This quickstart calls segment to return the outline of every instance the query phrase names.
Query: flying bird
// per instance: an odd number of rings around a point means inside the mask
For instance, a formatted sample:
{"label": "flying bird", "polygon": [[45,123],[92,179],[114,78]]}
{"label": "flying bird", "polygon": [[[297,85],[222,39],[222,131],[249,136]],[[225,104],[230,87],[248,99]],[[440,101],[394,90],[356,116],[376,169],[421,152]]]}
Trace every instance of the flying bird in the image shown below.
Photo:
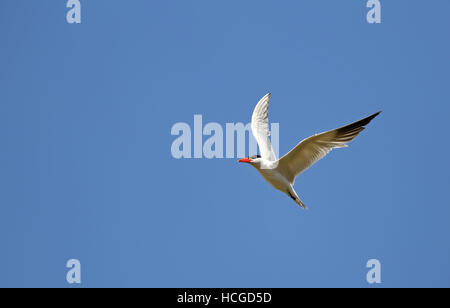
{"label": "flying bird", "polygon": [[303,209],[307,208],[298,196],[293,186],[297,176],[319,160],[326,156],[333,148],[338,148],[347,147],[346,143],[350,142],[362,131],[369,122],[381,113],[381,111],[373,114],[365,118],[340,128],[314,135],[302,141],[284,156],[278,160],[277,159],[269,139],[270,133],[269,129],[268,110],[271,94],[269,93],[260,100],[253,111],[251,122],[251,126],[252,132],[258,144],[261,155],[252,155],[246,158],[240,159],[239,162],[248,163],[257,169],[264,179],[276,189],[281,191],[286,194],[297,204]]}

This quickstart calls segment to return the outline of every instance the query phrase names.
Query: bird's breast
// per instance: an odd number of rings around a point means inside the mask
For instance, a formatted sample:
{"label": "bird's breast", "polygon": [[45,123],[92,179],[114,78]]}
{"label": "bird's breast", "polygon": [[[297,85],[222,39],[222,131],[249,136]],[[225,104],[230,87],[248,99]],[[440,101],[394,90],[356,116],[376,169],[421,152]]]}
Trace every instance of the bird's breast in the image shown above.
{"label": "bird's breast", "polygon": [[285,192],[287,187],[289,187],[289,183],[287,179],[280,174],[278,170],[274,169],[258,169],[259,172],[265,180],[275,188],[284,192]]}

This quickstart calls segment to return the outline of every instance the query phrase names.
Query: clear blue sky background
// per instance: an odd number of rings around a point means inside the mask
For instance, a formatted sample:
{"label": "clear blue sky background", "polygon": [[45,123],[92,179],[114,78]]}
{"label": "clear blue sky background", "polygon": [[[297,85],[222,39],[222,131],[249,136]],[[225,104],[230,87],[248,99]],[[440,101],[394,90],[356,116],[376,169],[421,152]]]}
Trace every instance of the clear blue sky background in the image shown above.
{"label": "clear blue sky background", "polygon": [[[67,286],[65,262],[73,257],[81,260],[83,287],[302,287],[319,286],[366,287],[366,260],[377,257],[382,263],[382,287],[450,286],[449,118],[450,44],[450,1],[382,1],[382,25],[371,25],[366,22],[366,0],[340,1],[205,1],[82,0],[82,25],[67,25],[65,1],[41,0],[37,1],[1,0],[0,5],[0,188],[0,286]],[[205,122],[248,122],[257,99],[272,91],[271,120],[280,123],[280,153],[285,153],[304,137],[345,124],[382,109],[383,113],[346,149],[336,150],[298,178],[295,188],[310,210],[302,211],[288,197],[270,187],[251,166],[238,164],[235,159],[173,159],[170,153],[172,124],[179,122],[193,123],[193,114],[202,114]]]}

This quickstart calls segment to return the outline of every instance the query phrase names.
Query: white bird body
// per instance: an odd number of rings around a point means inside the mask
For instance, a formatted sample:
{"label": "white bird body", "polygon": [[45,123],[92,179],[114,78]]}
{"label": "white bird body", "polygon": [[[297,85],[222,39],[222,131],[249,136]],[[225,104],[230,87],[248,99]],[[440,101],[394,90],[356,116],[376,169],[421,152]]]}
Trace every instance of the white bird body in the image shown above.
{"label": "white bird body", "polygon": [[272,162],[262,159],[261,160],[261,167],[255,164],[252,164],[258,171],[267,182],[272,185],[276,189],[284,191],[286,187],[287,187],[291,184],[287,179],[280,171],[276,165],[276,162]]}
{"label": "white bird body", "polygon": [[262,158],[254,159],[251,165],[256,168],[261,175],[270,185],[276,189],[281,191],[286,194],[290,196],[297,204],[303,208],[307,208],[306,207],[299,198],[293,187],[294,183],[289,181],[284,171],[279,166],[278,161],[269,161]]}
{"label": "white bird body", "polygon": [[253,111],[251,126],[253,134],[260,148],[261,156],[255,155],[239,160],[239,162],[249,163],[256,168],[265,180],[276,189],[281,191],[291,197],[301,208],[307,208],[298,196],[293,187],[296,176],[308,168],[313,164],[322,158],[334,148],[347,147],[346,143],[354,139],[372,119],[376,117],[380,112],[374,114],[361,120],[334,130],[312,136],[302,141],[288,153],[279,160],[276,157],[269,139],[270,133],[269,129],[268,108],[271,94],[269,93],[260,100]]}

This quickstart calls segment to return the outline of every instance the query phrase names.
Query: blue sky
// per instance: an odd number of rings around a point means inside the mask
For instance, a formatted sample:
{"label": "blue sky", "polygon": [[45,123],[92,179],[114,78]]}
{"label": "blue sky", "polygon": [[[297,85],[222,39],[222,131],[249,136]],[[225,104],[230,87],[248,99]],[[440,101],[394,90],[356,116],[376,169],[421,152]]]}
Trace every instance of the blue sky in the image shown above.
{"label": "blue sky", "polygon": [[[67,24],[65,1],[4,0],[0,2],[0,140],[1,188],[0,201],[0,286],[67,287],[65,263],[74,257],[82,262],[82,287],[367,287],[365,262],[373,257],[382,261],[382,287],[450,286],[450,203],[448,197],[450,147],[448,143],[450,48],[449,1],[382,1],[382,25],[366,23],[366,1],[260,1],[154,1],[82,0],[82,25]],[[238,164],[235,159],[173,159],[170,150],[174,138],[169,131],[175,122],[193,123],[193,114],[202,114],[204,122],[248,122],[257,100],[268,92],[272,92],[270,120],[280,123],[280,154],[289,151],[298,141],[313,134],[349,123],[379,110],[384,110],[348,148],[336,150],[299,177],[294,188],[310,210],[301,211],[288,197],[270,187],[250,166]]]}

